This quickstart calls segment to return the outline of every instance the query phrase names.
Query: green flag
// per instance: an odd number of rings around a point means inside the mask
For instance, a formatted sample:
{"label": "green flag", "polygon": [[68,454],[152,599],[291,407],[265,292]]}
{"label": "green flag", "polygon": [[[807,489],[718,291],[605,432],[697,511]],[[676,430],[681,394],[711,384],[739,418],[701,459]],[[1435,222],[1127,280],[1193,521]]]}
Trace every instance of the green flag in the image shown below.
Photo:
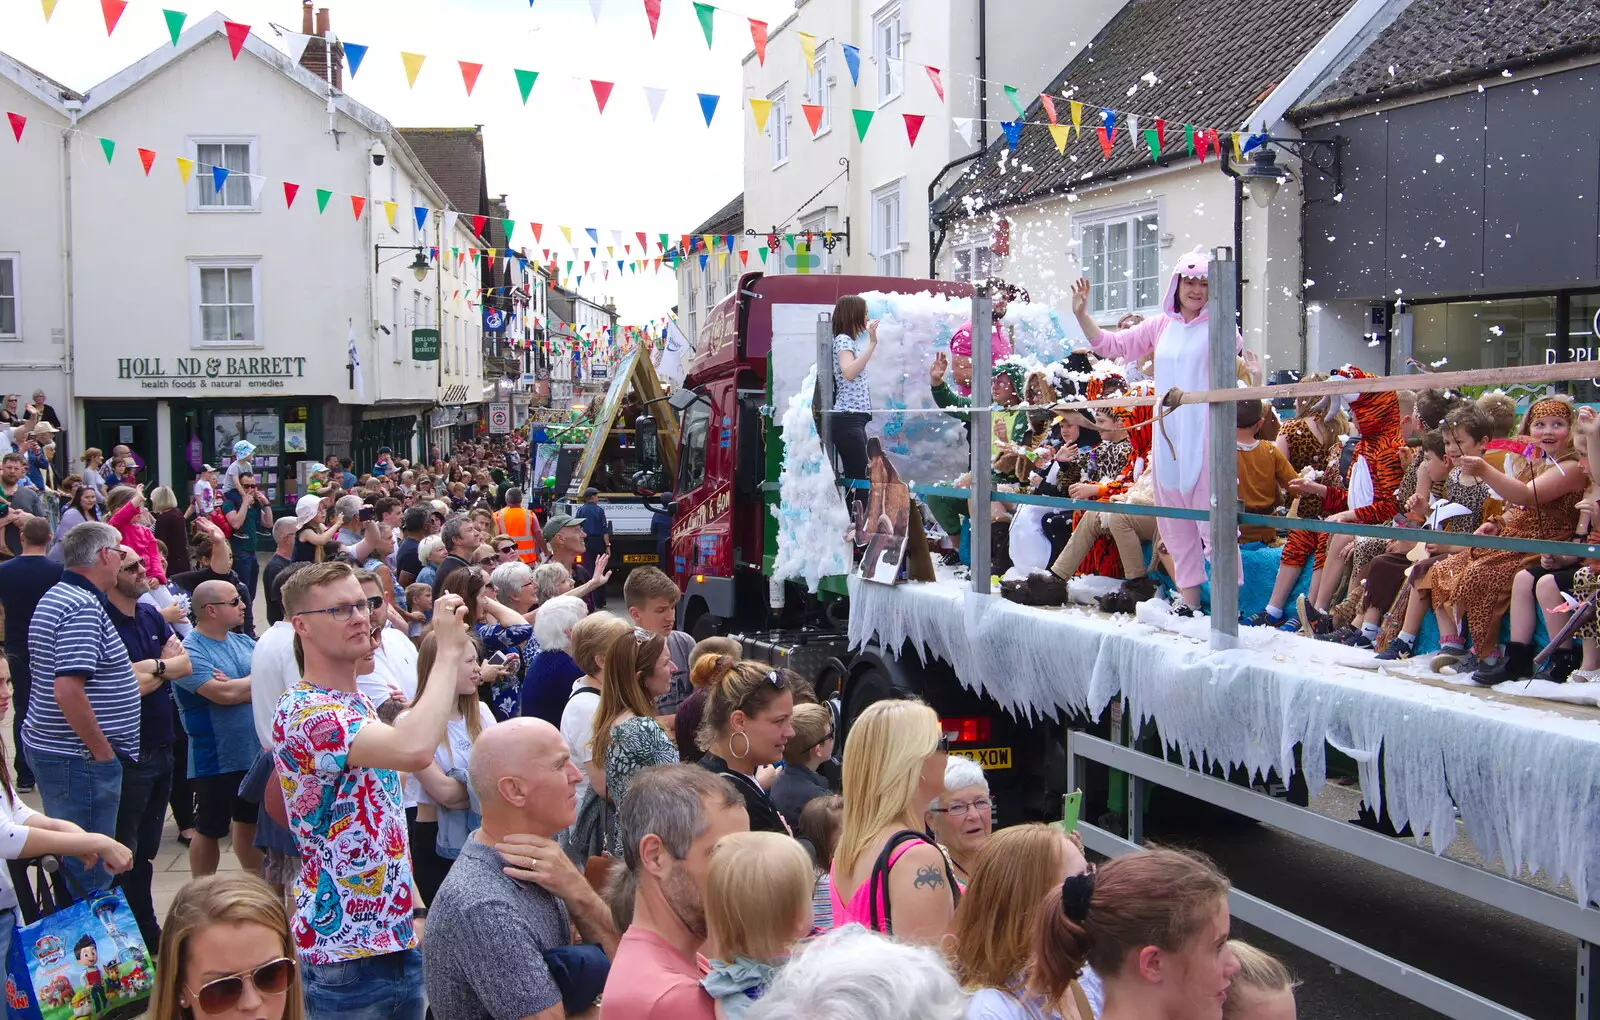
{"label": "green flag", "polygon": [[1195,154],[1195,130],[1194,126],[1190,124],[1185,124],[1186,152],[1191,155]]}
{"label": "green flag", "polygon": [[540,72],[520,69],[514,69],[524,105],[528,102],[529,96]]}
{"label": "green flag", "polygon": [[178,45],[181,32],[187,17],[186,13],[165,8],[163,12],[171,40],[174,46]]}
{"label": "green flag", "polygon": [[1152,158],[1159,158],[1160,154],[1160,142],[1158,132],[1153,128],[1147,128],[1142,131],[1144,140],[1151,153]]}
{"label": "green flag", "polygon": [[115,141],[107,138],[100,138],[99,140],[106,159],[107,163],[111,163],[116,145]]}
{"label": "green flag", "polygon": [[511,219],[503,219],[502,224],[508,246],[515,227],[515,221]]}
{"label": "green flag", "polygon": [[767,246],[761,246],[758,250],[763,266],[767,262],[769,250]]}
{"label": "green flag", "polygon": [[1016,111],[1019,119],[1026,120],[1026,112],[1025,107],[1018,101],[1018,89],[1012,86],[1006,85],[1003,89],[1009,101]]}
{"label": "green flag", "polygon": [[852,111],[855,124],[858,134],[858,140],[863,141],[874,115],[873,110],[853,109]]}
{"label": "green flag", "polygon": [[662,251],[666,251],[669,246],[669,241],[668,234],[664,233],[658,234]]}
{"label": "green flag", "polygon": [[695,2],[693,4],[709,49],[713,44],[713,26],[714,8],[711,4]]}
{"label": "green flag", "polygon": [[331,198],[332,194],[331,190],[321,189],[317,189],[317,201],[320,214],[324,212]]}

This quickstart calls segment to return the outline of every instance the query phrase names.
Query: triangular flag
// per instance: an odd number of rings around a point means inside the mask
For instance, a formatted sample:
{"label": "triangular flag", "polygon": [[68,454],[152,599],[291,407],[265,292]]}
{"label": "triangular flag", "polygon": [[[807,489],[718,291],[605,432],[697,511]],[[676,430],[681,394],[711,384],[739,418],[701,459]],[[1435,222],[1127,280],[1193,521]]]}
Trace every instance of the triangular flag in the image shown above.
{"label": "triangular flag", "polygon": [[27,117],[19,113],[12,112],[8,112],[7,116],[14,134],[15,140],[20,143],[21,136],[27,121]]}
{"label": "triangular flag", "polygon": [[[571,226],[561,225],[560,229],[564,236],[566,241],[570,245],[572,241]],[[570,266],[568,271],[570,274]]]}
{"label": "triangular flag", "polygon": [[641,255],[646,254],[647,240],[645,232],[641,231],[635,234],[636,237],[641,248]]}
{"label": "triangular flag", "polygon": [[588,227],[585,230],[589,237],[592,243],[598,244],[598,228]]}
{"label": "triangular flag", "polygon": [[429,212],[428,208],[419,206],[413,209],[417,232],[423,231]]}
{"label": "triangular flag", "polygon": [[787,243],[791,250],[795,250],[796,242],[796,235],[792,233],[789,233],[784,235],[786,243]]}
{"label": "triangular flag", "polygon": [[666,90],[662,88],[645,86],[644,90],[652,121],[656,120],[661,106],[666,94]]}
{"label": "triangular flag", "polygon": [[224,25],[233,59],[237,60],[250,29],[249,25],[229,21],[225,21]]}
{"label": "triangular flag", "polygon": [[458,61],[467,95],[470,97],[483,67],[483,64],[460,60]]}
{"label": "triangular flag", "polygon": [[426,59],[425,55],[401,51],[401,57],[404,64],[409,87],[414,87],[415,82]]}
{"label": "triangular flag", "polygon": [[1057,124],[1057,114],[1053,98],[1044,94],[1040,94],[1040,101],[1047,114],[1048,119],[1051,124]]}
{"label": "triangular flag", "polygon": [[709,261],[709,254],[705,253],[702,253],[698,256],[699,260],[699,266],[702,271],[706,269]]}
{"label": "triangular flag", "polygon": [[472,232],[475,237],[483,237],[488,217],[480,215],[474,215],[471,217],[472,223]]}
{"label": "triangular flag", "polygon": [[860,55],[859,47],[848,44],[840,44],[853,85],[859,85]]}
{"label": "triangular flag", "polygon": [[288,46],[291,61],[296,64],[300,63],[312,37],[306,34],[290,32],[282,32],[283,36]]}
{"label": "triangular flag", "polygon": [[603,114],[607,102],[611,93],[614,83],[596,80],[591,80],[591,85],[599,113]]}
{"label": "triangular flag", "polygon": [[1069,107],[1070,119],[1076,135],[1081,136],[1081,121],[1083,104],[1077,101],[1069,101]]}
{"label": "triangular flag", "polygon": [[1154,128],[1146,128],[1143,132],[1143,136],[1145,143],[1150,150],[1153,159],[1159,159],[1161,146],[1158,131]]}
{"label": "triangular flag", "polygon": [[1165,137],[1166,121],[1161,118],[1156,118],[1154,122],[1154,128],[1157,133],[1158,144],[1160,148],[1164,149],[1166,144]]}
{"label": "triangular flag", "polygon": [[504,232],[506,241],[509,243],[512,237],[515,227],[515,221],[508,218],[501,220],[502,227]]}
{"label": "triangular flag", "polygon": [[952,125],[967,146],[973,144],[975,118],[952,118]]}
{"label": "triangular flag", "polygon": [[702,240],[707,250],[713,251],[716,249],[719,235],[707,234],[703,234]]}
{"label": "triangular flag", "polygon": [[362,62],[368,50],[368,46],[341,41],[348,65],[351,78],[355,77]]}
{"label": "triangular flag", "polygon": [[758,248],[758,253],[764,266],[768,260],[769,248],[764,245]]}
{"label": "triangular flag", "polygon": [[1127,129],[1130,138],[1136,145],[1141,136],[1141,129],[1139,116],[1135,114],[1127,114]]}
{"label": "triangular flag", "polygon": [[749,253],[748,249],[741,248],[738,252],[742,266],[748,266],[748,257]]}
{"label": "triangular flag", "polygon": [[1070,127],[1066,125],[1052,124],[1046,126],[1055,143],[1058,153],[1064,153],[1065,146],[1071,131]]}
{"label": "triangular flag", "polygon": [[764,131],[774,102],[770,100],[750,98],[748,101],[753,114],[754,120],[758,133]]}
{"label": "triangular flag", "polygon": [[859,140],[863,141],[874,115],[874,110],[853,109],[852,113]]}
{"label": "triangular flag", "polygon": [[389,226],[391,230],[396,229],[395,219],[398,207],[397,202],[391,201],[384,201],[382,203]]}
{"label": "triangular flag", "polygon": [[707,126],[709,127],[711,123],[720,98],[719,96],[702,93],[698,93],[698,97],[700,104]]}
{"label": "triangular flag", "polygon": [[1014,121],[1003,121],[1001,125],[1009,148],[1014,150],[1018,145],[1020,138],[1020,133],[1021,123]]}
{"label": "triangular flag", "polygon": [[806,61],[808,74],[815,74],[816,37],[811,34],[802,32],[797,33],[801,48]]}
{"label": "triangular flag", "polygon": [[366,198],[352,195],[351,198],[352,211],[355,219],[359,220],[366,203]]}
{"label": "triangular flag", "polygon": [[660,248],[664,253],[667,249],[669,239],[667,233],[660,233],[658,239]]}
{"label": "triangular flag", "polygon": [[924,120],[926,116],[919,114],[903,113],[909,145],[914,146]]}
{"label": "triangular flag", "polygon": [[319,214],[324,213],[332,195],[331,190],[321,189],[316,190]]}
{"label": "triangular flag", "polygon": [[[186,13],[164,8],[163,13],[173,46],[178,45],[183,26],[187,17]],[[53,6],[55,0],[50,0],[50,5]]]}
{"label": "triangular flag", "polygon": [[1018,98],[1018,88],[1006,84],[1003,88],[1004,93],[1017,113],[1019,120],[1026,120],[1026,109],[1020,102]]}
{"label": "triangular flag", "polygon": [[[535,239],[536,244],[541,243],[541,239],[543,224],[536,222],[530,222],[530,226]],[[548,261],[548,254],[545,259]]]}
{"label": "triangular flag", "polygon": [[111,35],[127,5],[128,0],[100,0],[108,37]]}
{"label": "triangular flag", "polygon": [[820,127],[821,119],[825,110],[824,106],[813,104],[802,104],[802,110],[813,135],[815,137]]}
{"label": "triangular flag", "polygon": [[661,0],[643,0],[650,28],[652,39],[656,37],[661,10]]}
{"label": "triangular flag", "polygon": [[768,27],[767,22],[748,18],[752,38],[759,64],[764,66],[767,41],[767,31]]}
{"label": "triangular flag", "polygon": [[[1194,125],[1184,124],[1186,151],[1191,154],[1197,154],[1197,139]],[[1200,160],[1203,162],[1203,155]]]}
{"label": "triangular flag", "polygon": [[286,208],[292,208],[300,186],[296,184],[288,182],[283,182],[283,186]]}
{"label": "triangular flag", "polygon": [[146,176],[149,176],[154,160],[157,155],[155,151],[142,148],[138,148],[138,153]]}
{"label": "triangular flag", "polygon": [[600,20],[602,4],[602,0],[590,0],[591,13],[595,23],[598,24]]}
{"label": "triangular flag", "polygon": [[220,194],[230,174],[229,168],[218,166],[213,166],[212,170],[214,186],[214,192]]}
{"label": "triangular flag", "polygon": [[524,106],[528,101],[529,96],[540,72],[520,69],[514,69]]}
{"label": "triangular flag", "polygon": [[710,4],[698,2],[694,2],[693,5],[709,49],[713,44],[713,17],[714,7]]}
{"label": "triangular flag", "polygon": [[1243,153],[1241,132],[1233,132],[1231,136],[1234,155],[1234,160],[1242,162],[1242,157]]}
{"label": "triangular flag", "polygon": [[943,102],[945,98],[944,88],[942,84],[940,69],[926,64],[925,68],[935,91],[940,101]]}
{"label": "triangular flag", "polygon": [[42,4],[44,16],[47,23],[50,21],[57,2],[57,0],[42,0]]}
{"label": "triangular flag", "polygon": [[1114,125],[1110,130],[1105,126],[1101,126],[1096,129],[1099,140],[1103,153],[1104,158],[1109,159],[1113,148],[1114,141],[1113,137],[1114,129]]}
{"label": "triangular flag", "polygon": [[195,167],[195,161],[180,157],[175,158],[183,182],[187,184]]}
{"label": "triangular flag", "polygon": [[106,138],[100,138],[99,141],[108,164],[112,162],[113,157],[116,144],[114,140]]}

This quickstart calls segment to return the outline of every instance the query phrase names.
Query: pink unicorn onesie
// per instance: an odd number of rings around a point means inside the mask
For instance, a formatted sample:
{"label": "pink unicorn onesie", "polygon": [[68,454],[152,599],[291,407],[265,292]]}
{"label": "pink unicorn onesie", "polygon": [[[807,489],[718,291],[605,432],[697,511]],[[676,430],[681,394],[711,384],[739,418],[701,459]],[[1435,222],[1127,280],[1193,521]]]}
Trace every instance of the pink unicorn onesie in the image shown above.
{"label": "pink unicorn onesie", "polygon": [[[1210,389],[1210,330],[1207,311],[1209,262],[1203,246],[1180,257],[1166,289],[1160,313],[1124,331],[1102,330],[1087,313],[1088,280],[1080,280],[1073,287],[1073,310],[1094,352],[1102,356],[1121,358],[1131,365],[1154,353],[1154,384],[1158,397],[1175,386],[1187,392]],[[1210,510],[1208,404],[1185,404],[1166,415],[1163,439],[1159,423],[1152,444],[1155,502],[1165,506]],[[1205,564],[1209,551],[1209,524],[1205,520],[1158,518],[1158,530],[1174,564],[1174,579],[1187,606],[1197,611],[1200,605],[1199,587],[1206,581]],[[1242,337],[1235,342],[1242,348]]]}

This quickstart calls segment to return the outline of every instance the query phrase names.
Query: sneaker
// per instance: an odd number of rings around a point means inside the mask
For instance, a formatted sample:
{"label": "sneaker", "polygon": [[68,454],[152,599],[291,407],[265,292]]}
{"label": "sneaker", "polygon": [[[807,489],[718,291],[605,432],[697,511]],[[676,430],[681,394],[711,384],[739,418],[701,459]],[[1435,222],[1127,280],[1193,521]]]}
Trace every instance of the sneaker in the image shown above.
{"label": "sneaker", "polygon": [[1274,617],[1264,609],[1240,621],[1245,625],[1256,627],[1277,627],[1286,619],[1281,615]]}
{"label": "sneaker", "polygon": [[1334,643],[1347,645],[1351,643],[1352,639],[1361,633],[1359,629],[1346,624],[1326,635],[1317,635],[1318,639]]}
{"label": "sneaker", "polygon": [[1356,630],[1353,635],[1342,641],[1341,643],[1348,647],[1365,650],[1370,650],[1374,648],[1374,641],[1359,630]]}
{"label": "sneaker", "polygon": [[1446,667],[1456,667],[1457,674],[1462,671],[1459,666],[1469,654],[1463,646],[1441,646],[1441,652],[1430,661],[1430,669],[1435,672],[1439,672]]}
{"label": "sneaker", "polygon": [[1333,629],[1333,620],[1331,615],[1315,608],[1307,597],[1303,595],[1297,599],[1297,610],[1301,626],[1301,633],[1314,637],[1331,633]]}
{"label": "sneaker", "polygon": [[1184,600],[1180,591],[1174,590],[1169,597],[1169,607],[1173,615],[1186,618],[1191,618],[1201,614]]}
{"label": "sneaker", "polygon": [[1413,642],[1402,637],[1396,637],[1389,645],[1386,650],[1377,655],[1377,659],[1383,661],[1397,661],[1411,658],[1414,654],[1415,650]]}
{"label": "sneaker", "polygon": [[1275,628],[1280,632],[1296,634],[1303,632],[1301,622],[1295,615],[1286,615],[1283,621]]}
{"label": "sneaker", "polygon": [[35,780],[29,779],[17,781],[15,789],[18,794],[25,794],[34,792],[36,788]]}

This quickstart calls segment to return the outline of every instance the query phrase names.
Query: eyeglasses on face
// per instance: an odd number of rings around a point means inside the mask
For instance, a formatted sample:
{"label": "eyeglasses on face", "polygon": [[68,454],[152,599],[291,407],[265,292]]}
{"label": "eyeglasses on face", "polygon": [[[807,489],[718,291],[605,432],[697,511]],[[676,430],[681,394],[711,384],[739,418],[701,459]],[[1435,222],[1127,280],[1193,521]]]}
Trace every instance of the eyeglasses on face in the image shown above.
{"label": "eyeglasses on face", "polygon": [[212,606],[223,605],[231,607],[236,607],[242,605],[243,601],[242,596],[236,595],[233,599],[229,600],[212,602],[203,604],[200,608],[204,608],[207,606]]}
{"label": "eyeglasses on face", "polygon": [[348,622],[353,615],[369,616],[377,612],[383,604],[383,599],[379,596],[373,596],[356,603],[343,604],[316,610],[306,610],[292,615],[299,616],[325,614],[336,622]]}
{"label": "eyeglasses on face", "polygon": [[295,962],[288,958],[278,958],[247,972],[222,978],[206,983],[197,990],[189,990],[205,1014],[218,1014],[234,1008],[243,996],[245,982],[249,981],[262,996],[285,994],[295,967]]}
{"label": "eyeglasses on face", "polygon": [[945,808],[932,808],[932,812],[948,814],[952,818],[963,818],[970,810],[981,813],[991,810],[993,806],[992,800],[988,798],[980,798],[969,803],[956,802]]}
{"label": "eyeglasses on face", "polygon": [[130,564],[125,564],[121,566],[120,571],[122,573],[136,574],[143,566],[141,561],[135,561]]}
{"label": "eyeglasses on face", "polygon": [[515,555],[517,551],[516,547],[514,546],[508,546],[500,547],[496,550],[500,555],[505,556]]}

